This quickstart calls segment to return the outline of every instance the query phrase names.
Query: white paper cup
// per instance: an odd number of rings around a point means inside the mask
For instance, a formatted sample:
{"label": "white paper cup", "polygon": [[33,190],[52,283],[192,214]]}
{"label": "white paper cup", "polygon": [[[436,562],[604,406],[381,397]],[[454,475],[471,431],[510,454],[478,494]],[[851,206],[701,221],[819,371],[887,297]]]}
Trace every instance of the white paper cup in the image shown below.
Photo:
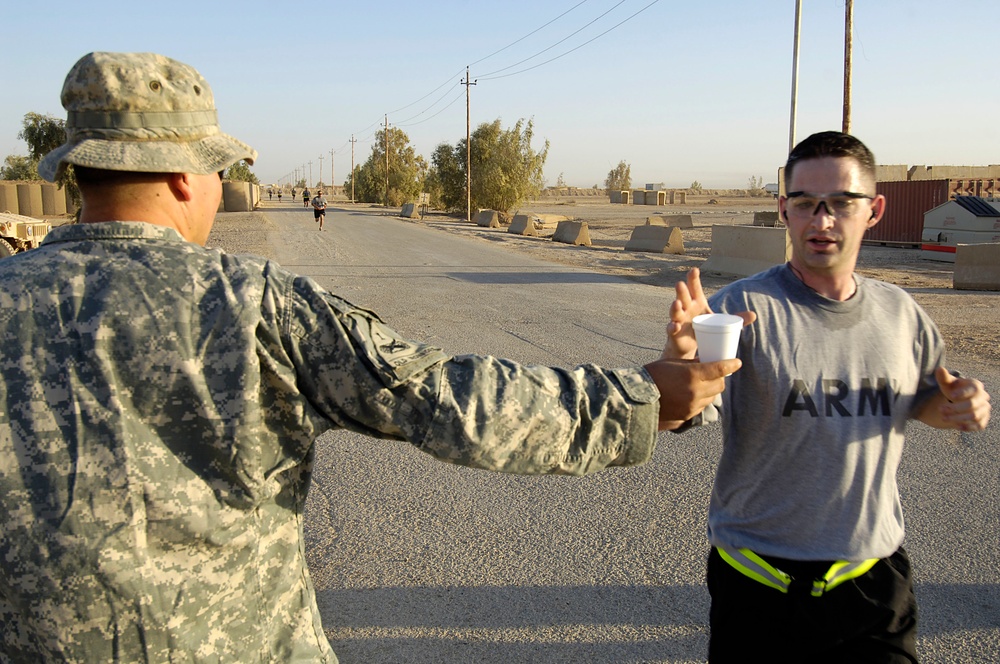
{"label": "white paper cup", "polygon": [[743,324],[743,318],[729,314],[713,313],[696,316],[693,320],[693,325],[697,341],[699,358],[701,362],[713,362],[725,359],[732,359],[736,357],[739,339]]}

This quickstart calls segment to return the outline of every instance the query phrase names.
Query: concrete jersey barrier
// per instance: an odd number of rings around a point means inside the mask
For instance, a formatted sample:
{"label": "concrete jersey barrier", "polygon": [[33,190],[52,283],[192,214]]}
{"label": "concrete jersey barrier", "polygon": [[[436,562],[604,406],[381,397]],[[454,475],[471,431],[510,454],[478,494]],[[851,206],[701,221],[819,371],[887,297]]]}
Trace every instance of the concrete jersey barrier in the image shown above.
{"label": "concrete jersey barrier", "polygon": [[508,228],[508,233],[526,236],[536,236],[538,235],[533,218],[528,215],[521,214],[517,214]]}
{"label": "concrete jersey barrier", "polygon": [[791,255],[791,247],[790,240],[784,228],[770,228],[764,227],[712,225],[711,254],[702,266],[701,270],[739,276],[749,276],[774,266],[788,261]]}
{"label": "concrete jersey barrier", "polygon": [[477,216],[476,220],[477,226],[492,228],[497,228],[500,226],[498,213],[494,210],[480,210]]}
{"label": "concrete jersey barrier", "polygon": [[955,264],[953,276],[953,287],[957,290],[981,290],[1000,291],[1000,243],[983,243],[979,244],[957,244],[955,255]]}
{"label": "concrete jersey barrier", "polygon": [[676,215],[655,215],[646,218],[646,225],[657,225],[687,229],[693,228],[692,214],[678,214]]}
{"label": "concrete jersey barrier", "polygon": [[591,242],[588,223],[584,221],[560,221],[552,238],[552,241],[582,246],[591,246]]}
{"label": "concrete jersey barrier", "polygon": [[409,202],[411,203],[405,203],[402,207],[401,216],[405,218],[417,219],[421,219],[421,215],[417,203]]}
{"label": "concrete jersey barrier", "polygon": [[676,227],[653,225],[635,226],[630,238],[624,247],[625,251],[640,251],[658,253],[684,255],[684,250],[681,230]]}

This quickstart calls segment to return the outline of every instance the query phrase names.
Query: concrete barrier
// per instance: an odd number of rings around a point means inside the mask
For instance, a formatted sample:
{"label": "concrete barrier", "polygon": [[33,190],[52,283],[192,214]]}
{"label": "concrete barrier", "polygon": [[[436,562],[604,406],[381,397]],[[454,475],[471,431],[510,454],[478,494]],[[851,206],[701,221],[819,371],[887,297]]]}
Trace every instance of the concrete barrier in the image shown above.
{"label": "concrete barrier", "polygon": [[496,228],[500,227],[499,216],[497,211],[493,210],[480,210],[477,216],[476,222],[478,226],[492,228]]}
{"label": "concrete barrier", "polygon": [[744,226],[732,226],[714,225],[712,229],[711,254],[702,266],[701,270],[739,276],[748,276],[788,261],[791,255],[791,244],[785,229]]}
{"label": "concrete barrier", "polygon": [[657,215],[646,218],[646,225],[655,225],[688,229],[693,228],[692,215]]}
{"label": "concrete barrier", "polygon": [[66,202],[66,196],[61,187],[53,183],[44,183],[40,185],[41,191],[43,215],[48,216],[63,216],[67,213]]}
{"label": "concrete barrier", "polygon": [[531,216],[523,214],[517,214],[508,228],[508,233],[526,236],[538,236],[535,226],[534,220]]}
{"label": "concrete barrier", "polygon": [[1000,243],[986,243],[982,244],[958,244],[955,253],[955,264],[953,278],[953,287],[957,290],[983,290],[1000,291]]}
{"label": "concrete barrier", "polygon": [[591,242],[588,223],[584,221],[560,221],[552,238],[552,241],[582,246],[591,246]]}
{"label": "concrete barrier", "polygon": [[772,227],[777,227],[779,224],[779,215],[778,211],[758,211],[754,213],[753,226]]}
{"label": "concrete barrier", "polygon": [[19,214],[17,187],[15,183],[9,182],[0,182],[0,213]]}
{"label": "concrete barrier", "polygon": [[622,191],[609,191],[609,200],[611,204],[622,204]]}
{"label": "concrete barrier", "polygon": [[421,219],[420,209],[416,203],[411,202],[409,203],[405,203],[402,207],[401,216],[405,218],[417,219]]}
{"label": "concrete barrier", "polygon": [[665,205],[667,192],[662,190],[652,191],[647,190],[645,193],[645,204],[653,206],[661,206]]}
{"label": "concrete barrier", "polygon": [[532,213],[528,216],[533,216],[535,220],[539,222],[543,226],[557,226],[559,222],[572,220],[570,216],[542,213],[540,214]]}
{"label": "concrete barrier", "polygon": [[251,188],[251,183],[238,181],[223,182],[223,198],[224,210],[227,212],[236,212],[251,211],[253,208]]}
{"label": "concrete barrier", "polygon": [[633,205],[645,205],[646,197],[646,190],[634,190],[631,192],[632,202]]}
{"label": "concrete barrier", "polygon": [[669,204],[673,205],[678,204],[682,205],[686,203],[686,192],[682,191],[670,191],[669,194]]}
{"label": "concrete barrier", "polygon": [[17,189],[18,206],[19,210],[18,214],[35,218],[39,218],[43,216],[43,210],[41,190],[41,183],[20,183],[16,185]]}
{"label": "concrete barrier", "polygon": [[654,225],[635,226],[633,231],[624,248],[627,251],[639,251],[668,254],[684,254],[682,234],[680,228]]}

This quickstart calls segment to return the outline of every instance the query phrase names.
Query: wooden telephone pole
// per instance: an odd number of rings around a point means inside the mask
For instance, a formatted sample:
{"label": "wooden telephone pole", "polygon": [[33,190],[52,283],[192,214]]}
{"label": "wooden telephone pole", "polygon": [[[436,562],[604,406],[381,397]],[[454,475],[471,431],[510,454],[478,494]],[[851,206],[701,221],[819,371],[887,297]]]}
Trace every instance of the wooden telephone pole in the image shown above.
{"label": "wooden telephone pole", "polygon": [[352,175],[351,182],[351,202],[353,203],[355,199],[355,161],[354,163],[355,155],[355,144],[357,141],[352,133],[350,141],[351,145],[351,171]]}
{"label": "wooden telephone pole", "polygon": [[389,143],[388,126],[387,115],[385,115],[384,145],[385,151],[385,166],[386,170],[385,189],[385,201],[384,206],[388,209],[389,185]]}
{"label": "wooden telephone pole", "polygon": [[795,18],[794,23],[793,46],[792,74],[791,97],[790,120],[788,153],[790,154],[795,145],[796,120],[797,110],[797,97],[798,67],[801,21],[801,0],[795,0]]}
{"label": "wooden telephone pole", "polygon": [[471,222],[471,140],[470,117],[470,85],[476,85],[476,81],[470,82],[469,73],[469,68],[467,67],[465,80],[460,83],[466,86],[467,115],[467,176],[467,215],[466,220]]}
{"label": "wooden telephone pole", "polygon": [[849,134],[851,130],[851,83],[853,39],[852,35],[853,31],[853,0],[846,0],[845,31],[844,83],[843,119],[842,132]]}

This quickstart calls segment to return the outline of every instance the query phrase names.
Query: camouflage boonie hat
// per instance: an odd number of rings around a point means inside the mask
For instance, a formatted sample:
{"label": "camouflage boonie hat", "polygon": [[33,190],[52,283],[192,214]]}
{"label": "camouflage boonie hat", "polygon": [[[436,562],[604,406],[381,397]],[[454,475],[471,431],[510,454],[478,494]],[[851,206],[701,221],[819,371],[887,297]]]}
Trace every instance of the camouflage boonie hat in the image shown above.
{"label": "camouflage boonie hat", "polygon": [[258,153],[242,142],[220,131],[211,87],[193,67],[158,54],[94,52],[82,57],[67,74],[61,94],[62,104],[67,111],[65,144],[47,154],[38,164],[38,172],[45,180],[54,181],[71,164],[116,171],[210,174],[218,172],[241,160],[253,163]]}

